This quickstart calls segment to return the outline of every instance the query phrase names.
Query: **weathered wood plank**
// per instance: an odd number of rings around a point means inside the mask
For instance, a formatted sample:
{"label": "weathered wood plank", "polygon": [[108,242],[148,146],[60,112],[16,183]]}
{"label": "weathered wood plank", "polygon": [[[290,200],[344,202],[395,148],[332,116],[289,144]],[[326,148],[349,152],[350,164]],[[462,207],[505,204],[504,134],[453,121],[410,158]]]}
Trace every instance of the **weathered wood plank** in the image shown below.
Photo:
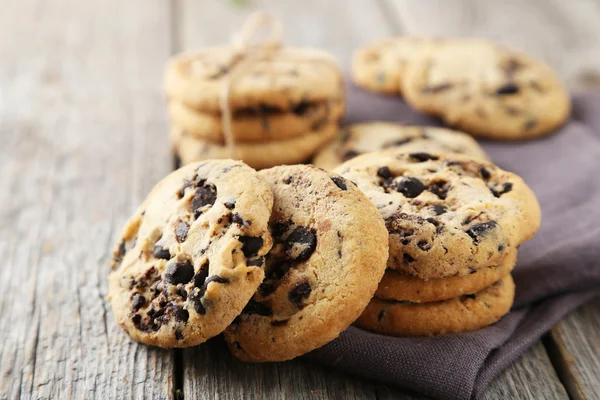
{"label": "weathered wood plank", "polygon": [[600,296],[594,300],[575,311],[553,328],[546,343],[555,366],[572,399],[579,400],[600,398]]}
{"label": "weathered wood plank", "polygon": [[168,141],[160,83],[164,61],[169,53],[169,25],[167,4],[161,0],[107,1],[99,2],[26,0],[17,2],[3,2],[0,23],[0,131],[2,142],[0,149],[0,253],[4,257],[0,277],[0,399],[39,398],[171,398],[173,394],[173,353],[140,346],[130,341],[116,324],[106,301],[109,250],[126,218],[151,187],[170,168]]}
{"label": "weathered wood plank", "polygon": [[300,3],[293,1],[282,1],[256,0],[241,3],[238,7],[234,2],[225,1],[208,3],[207,1],[189,0],[177,0],[179,13],[179,33],[181,49],[192,49],[204,46],[221,44],[229,42],[232,32],[238,29],[251,11],[264,10],[272,12],[283,24],[286,43],[297,46],[312,46],[325,49],[337,57],[343,67],[348,67],[353,51],[359,46],[377,38],[398,33],[375,2],[368,0],[353,0],[351,5],[345,0],[307,0]]}
{"label": "weathered wood plank", "polygon": [[516,362],[493,381],[488,387],[482,396],[482,400],[509,399],[529,399],[534,400],[538,399],[557,400],[561,400],[569,398],[565,389],[559,380],[541,341],[538,341],[535,345]]}
{"label": "weathered wood plank", "polygon": [[379,0],[386,4],[393,16],[407,33],[418,35],[465,36],[486,37],[516,48],[521,49],[542,58],[552,65],[570,85],[579,88],[583,87],[600,88],[600,45],[596,39],[600,34],[600,25],[596,24],[600,16],[600,3],[593,1],[580,1],[566,2],[559,0],[456,0],[449,6],[445,0]]}

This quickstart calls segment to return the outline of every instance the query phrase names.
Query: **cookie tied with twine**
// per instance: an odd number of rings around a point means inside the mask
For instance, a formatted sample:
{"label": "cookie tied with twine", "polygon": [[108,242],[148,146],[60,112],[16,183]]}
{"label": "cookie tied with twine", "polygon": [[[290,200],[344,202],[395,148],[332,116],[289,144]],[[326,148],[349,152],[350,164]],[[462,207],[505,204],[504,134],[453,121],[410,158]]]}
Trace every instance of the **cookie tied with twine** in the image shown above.
{"label": "cookie tied with twine", "polygon": [[[168,64],[165,79],[165,90],[169,101],[181,102],[194,111],[222,116],[224,143],[232,149],[235,145],[235,134],[231,128],[231,121],[237,113],[284,113],[316,103],[334,102],[343,104],[344,89],[341,71],[336,60],[327,53],[316,49],[287,47],[282,42],[282,25],[268,13],[259,12],[251,15],[229,46],[210,47],[175,56]],[[254,38],[261,28],[267,28],[269,33],[262,41]]]}

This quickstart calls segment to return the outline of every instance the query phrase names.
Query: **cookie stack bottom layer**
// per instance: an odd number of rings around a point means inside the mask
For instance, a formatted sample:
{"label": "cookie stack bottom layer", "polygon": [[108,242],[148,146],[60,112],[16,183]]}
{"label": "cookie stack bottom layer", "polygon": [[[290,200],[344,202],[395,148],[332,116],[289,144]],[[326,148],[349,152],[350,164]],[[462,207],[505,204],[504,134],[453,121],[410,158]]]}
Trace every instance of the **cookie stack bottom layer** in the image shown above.
{"label": "cookie stack bottom layer", "polygon": [[513,303],[515,290],[514,280],[508,275],[487,288],[479,292],[441,301],[418,304],[404,301],[382,300],[374,297],[362,314],[354,324],[360,327],[371,331],[394,336],[417,336],[438,335],[471,331],[483,328],[496,322],[504,316],[510,309]]}

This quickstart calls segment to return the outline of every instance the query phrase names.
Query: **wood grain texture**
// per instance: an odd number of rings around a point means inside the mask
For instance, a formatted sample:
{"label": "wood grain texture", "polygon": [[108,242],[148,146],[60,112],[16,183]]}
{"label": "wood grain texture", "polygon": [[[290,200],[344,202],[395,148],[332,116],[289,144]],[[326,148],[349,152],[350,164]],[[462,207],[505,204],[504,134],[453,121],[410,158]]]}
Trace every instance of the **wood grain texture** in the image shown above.
{"label": "wood grain texture", "polygon": [[28,0],[2,3],[0,15],[0,170],[0,253],[4,260],[0,272],[0,399],[101,398],[172,398],[173,386],[173,353],[135,344],[118,328],[106,300],[109,251],[125,219],[150,189],[151,185],[169,170],[169,151],[160,82],[164,62],[169,52],[168,10],[161,0],[107,1],[97,2]]}
{"label": "wood grain texture", "polygon": [[574,311],[553,328],[546,343],[558,372],[572,399],[579,400],[600,399],[600,297]]}
{"label": "wood grain texture", "polygon": [[485,400],[508,399],[530,399],[565,400],[569,398],[565,389],[559,380],[541,341],[538,341],[532,348],[490,384],[481,398]]}
{"label": "wood grain texture", "polygon": [[455,0],[450,6],[446,0],[379,0],[387,4],[387,8],[393,11],[394,17],[407,33],[417,35],[485,37],[528,52],[545,60],[556,69],[571,86],[600,88],[600,44],[597,39],[600,34],[600,26],[597,22],[600,17],[600,1],[524,0]]}
{"label": "wood grain texture", "polygon": [[284,25],[284,39],[289,45],[318,47],[327,50],[337,57],[343,67],[348,67],[352,53],[357,47],[377,38],[398,33],[375,2],[368,0],[353,0],[350,4],[342,0],[305,0],[300,3],[295,1],[282,1],[256,0],[245,2],[241,6],[233,7],[229,1],[212,2],[208,0],[176,0],[179,17],[178,33],[180,49],[185,50],[197,48],[202,46],[228,43],[232,33],[237,30],[252,11],[265,10],[273,13]]}

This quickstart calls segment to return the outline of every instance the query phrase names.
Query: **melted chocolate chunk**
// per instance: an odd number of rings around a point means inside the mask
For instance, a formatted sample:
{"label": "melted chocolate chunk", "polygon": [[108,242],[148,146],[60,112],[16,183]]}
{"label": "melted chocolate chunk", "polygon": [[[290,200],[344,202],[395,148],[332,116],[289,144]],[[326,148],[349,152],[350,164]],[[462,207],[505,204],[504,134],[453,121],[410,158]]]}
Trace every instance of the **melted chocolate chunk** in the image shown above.
{"label": "melted chocolate chunk", "polygon": [[197,219],[202,213],[201,209],[208,205],[212,206],[215,202],[217,197],[217,190],[215,186],[211,184],[205,185],[197,188],[195,192],[194,196],[192,200],[192,207],[194,214],[194,218]]}
{"label": "melted chocolate chunk", "polygon": [[417,245],[421,250],[426,251],[430,250],[432,246],[432,243],[422,240],[418,242]]}
{"label": "melted chocolate chunk", "polygon": [[175,235],[178,242],[181,243],[185,241],[186,240],[189,229],[189,225],[186,223],[182,221],[180,221],[175,230]]}
{"label": "melted chocolate chunk", "polygon": [[453,83],[443,83],[434,86],[424,87],[421,91],[422,93],[429,94],[436,94],[447,90],[453,87]]}
{"label": "melted chocolate chunk", "polygon": [[164,278],[165,282],[175,285],[180,284],[184,284],[190,282],[194,276],[194,269],[193,265],[189,262],[176,262],[169,265],[165,274]]}
{"label": "melted chocolate chunk", "polygon": [[473,300],[477,298],[476,294],[469,294],[461,296],[461,300],[464,301],[468,299],[473,299]]}
{"label": "melted chocolate chunk", "polygon": [[261,266],[264,264],[265,258],[263,257],[257,257],[259,258],[247,260],[247,266]]}
{"label": "melted chocolate chunk", "polygon": [[414,198],[420,195],[427,187],[418,179],[413,177],[405,177],[399,182],[394,182],[393,187],[395,190],[401,193],[408,198]]}
{"label": "melted chocolate chunk", "polygon": [[196,288],[189,294],[188,298],[191,302],[197,314],[201,315],[205,315],[206,313],[206,309],[202,302],[202,298],[205,292],[201,289]]}
{"label": "melted chocolate chunk", "polygon": [[224,205],[227,209],[231,210],[235,208],[235,202],[229,201],[230,202],[225,202]]}
{"label": "melted chocolate chunk", "polygon": [[298,306],[301,304],[304,299],[308,298],[312,290],[311,285],[306,281],[299,284],[293,289],[288,293],[288,299],[293,303]]}
{"label": "melted chocolate chunk", "polygon": [[180,341],[184,339],[184,336],[182,332],[178,330],[175,331],[175,336],[176,340]]}
{"label": "melted chocolate chunk", "polygon": [[189,312],[182,307],[176,305],[172,305],[171,308],[174,317],[176,321],[181,322],[187,322],[189,318]]}
{"label": "melted chocolate chunk", "polygon": [[146,304],[146,301],[145,297],[139,294],[135,294],[133,297],[132,302],[132,309],[135,311],[137,311]]}
{"label": "melted chocolate chunk", "polygon": [[208,261],[207,263],[203,265],[201,269],[193,276],[194,286],[198,288],[202,288],[203,287],[207,277],[208,277]]}
{"label": "melted chocolate chunk", "polygon": [[251,315],[255,314],[263,316],[270,316],[272,315],[272,311],[269,307],[264,304],[251,299],[242,312],[242,313]]}
{"label": "melted chocolate chunk", "polygon": [[439,157],[423,152],[415,152],[417,153],[413,153],[409,154],[410,157],[419,161],[420,162],[422,162],[430,160],[437,160],[440,158]]}
{"label": "melted chocolate chunk", "polygon": [[427,188],[427,190],[436,195],[439,199],[444,200],[446,199],[448,191],[450,189],[446,181],[438,181],[436,182],[432,182]]}
{"label": "melted chocolate chunk", "polygon": [[415,259],[413,257],[406,253],[403,253],[403,261],[404,265],[408,265],[410,263],[415,261]]}
{"label": "melted chocolate chunk", "polygon": [[478,244],[481,237],[485,235],[491,231],[497,228],[497,224],[494,220],[483,223],[472,225],[466,232],[473,240],[475,244]]}
{"label": "melted chocolate chunk", "polygon": [[408,137],[409,138],[400,139],[392,141],[386,142],[383,144],[382,148],[386,149],[387,148],[400,146],[410,142],[414,140],[414,138]]}
{"label": "melted chocolate chunk", "polygon": [[439,205],[435,204],[437,205],[432,205],[431,207],[433,211],[436,215],[440,215],[446,213],[447,211],[447,207],[442,205]]}
{"label": "melted chocolate chunk", "polygon": [[342,156],[342,160],[346,161],[355,157],[359,155],[360,153],[354,150],[347,150]]}
{"label": "melted chocolate chunk", "polygon": [[384,179],[388,179],[392,178],[392,175],[390,170],[389,167],[385,166],[378,168],[377,175],[380,177]]}
{"label": "melted chocolate chunk", "polygon": [[153,253],[154,257],[158,259],[162,259],[169,260],[171,257],[171,253],[170,255],[169,249],[156,245],[154,248]]}
{"label": "melted chocolate chunk", "polygon": [[205,290],[207,288],[209,283],[213,282],[222,284],[226,284],[230,282],[229,278],[222,277],[218,275],[213,275],[211,276],[205,280],[205,281],[203,286]]}
{"label": "melted chocolate chunk", "polygon": [[262,247],[264,242],[261,237],[241,236],[238,238],[243,245],[242,247],[242,251],[245,257],[251,257],[257,254],[257,253]]}
{"label": "melted chocolate chunk", "polygon": [[481,175],[484,180],[488,180],[491,178],[491,174],[485,167],[481,167],[479,170],[479,171]]}
{"label": "melted chocolate chunk", "polygon": [[287,324],[289,321],[289,319],[285,319],[287,320],[281,320],[279,321],[275,320],[271,321],[271,325],[274,326],[282,326],[287,325]]}
{"label": "melted chocolate chunk", "polygon": [[316,234],[311,230],[304,227],[297,227],[288,237],[285,243],[285,248],[286,254],[289,258],[298,262],[308,260],[316,248],[317,242]]}
{"label": "melted chocolate chunk", "polygon": [[118,255],[121,260],[124,255],[125,255],[127,250],[126,247],[126,242],[124,241],[122,241],[119,246],[118,251]]}
{"label": "melted chocolate chunk", "polygon": [[520,90],[519,86],[513,82],[509,82],[505,84],[496,89],[496,94],[499,95],[510,95],[518,93]]}
{"label": "melted chocolate chunk", "polygon": [[[239,214],[240,213],[233,213],[230,218],[232,223],[235,223],[241,226],[245,225],[247,223],[243,219]],[[252,224],[249,221],[248,220],[248,225]]]}
{"label": "melted chocolate chunk", "polygon": [[513,186],[514,185],[510,182],[506,182],[501,185],[499,189],[497,188],[490,188],[490,190],[494,196],[498,198],[502,195],[511,191]]}
{"label": "melted chocolate chunk", "polygon": [[334,176],[330,178],[332,179],[332,181],[342,190],[347,190],[347,186],[345,180],[345,179],[340,176]]}

